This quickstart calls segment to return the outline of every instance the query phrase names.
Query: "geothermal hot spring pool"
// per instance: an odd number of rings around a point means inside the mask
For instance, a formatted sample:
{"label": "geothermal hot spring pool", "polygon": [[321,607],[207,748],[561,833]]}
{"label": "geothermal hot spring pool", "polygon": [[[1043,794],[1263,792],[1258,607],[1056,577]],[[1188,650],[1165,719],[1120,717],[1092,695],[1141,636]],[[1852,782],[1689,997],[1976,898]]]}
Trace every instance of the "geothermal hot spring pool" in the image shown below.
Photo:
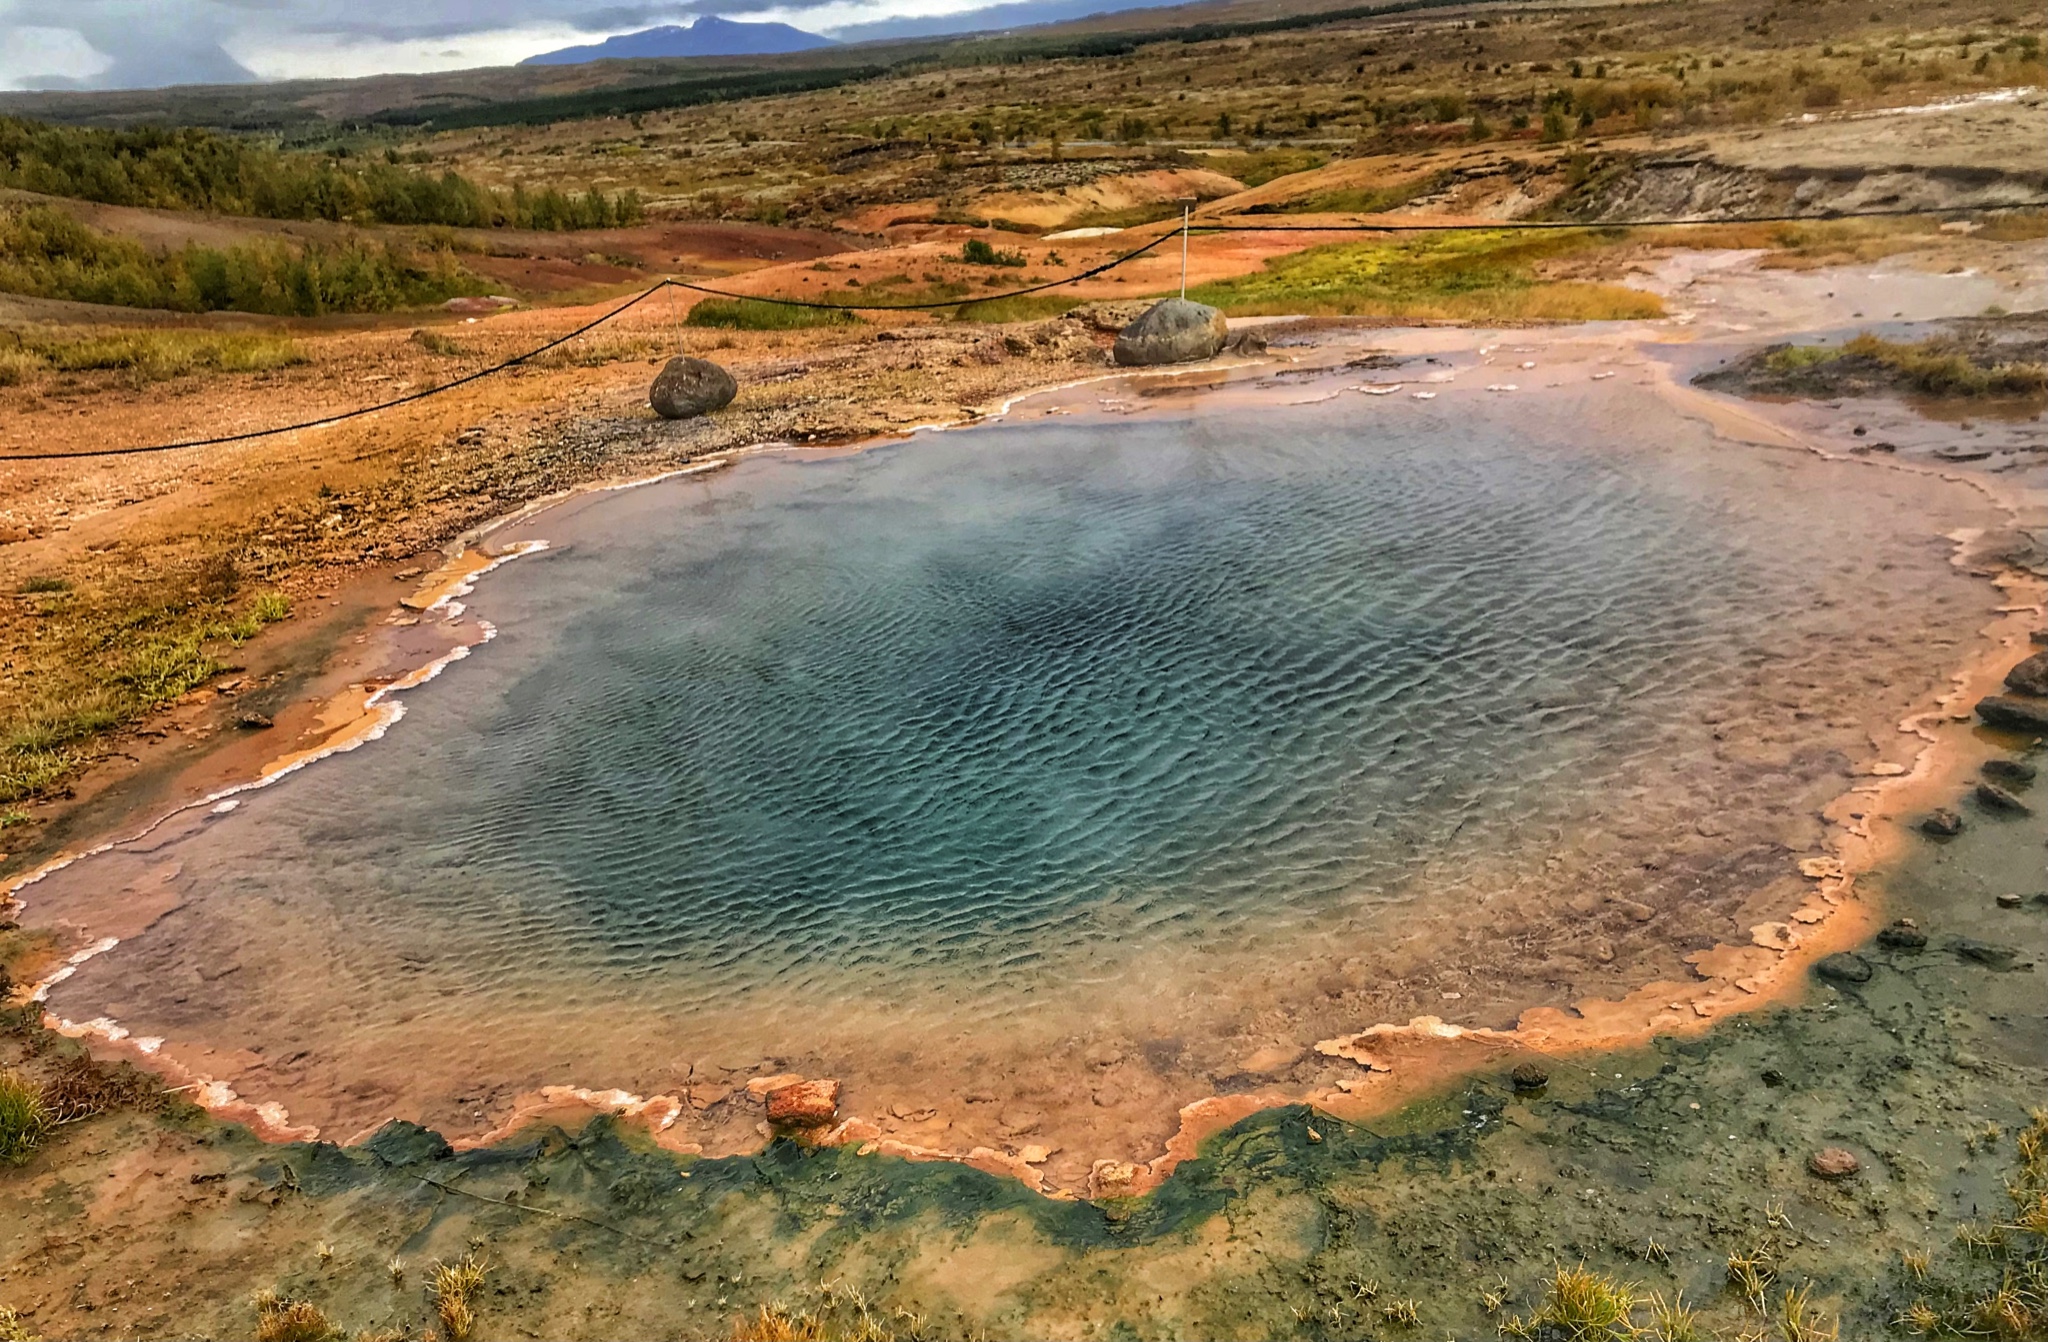
{"label": "geothermal hot spring pool", "polygon": [[33,921],[81,923],[114,892],[165,912],[52,990],[51,1010],[163,1041],[162,1055],[344,1141],[397,1114],[472,1136],[505,1121],[517,1096],[552,1083],[686,1097],[675,1133],[723,1150],[760,1140],[734,1087],[775,1071],[841,1077],[848,1111],[934,1147],[1040,1143],[1072,1160],[1154,1155],[1182,1102],[1261,1084],[1319,1084],[1356,1065],[1315,1055],[1315,1039],[1424,1011],[1478,1025],[1688,972],[1682,958],[1798,903],[1797,857],[1822,851],[1820,811],[1878,761],[1911,762],[1899,724],[1963,660],[1997,593],[1951,563],[1950,532],[1997,521],[1976,492],[1925,475],[1722,440],[1646,389],[1579,364],[1514,397],[1447,383],[1437,400],[1336,394],[1360,375],[1156,399],[1095,387],[995,424],[847,453],[755,455],[724,471],[580,497],[492,539],[551,544],[481,580],[469,603],[499,636],[403,699],[407,716],[382,739],[67,868],[24,892]]}

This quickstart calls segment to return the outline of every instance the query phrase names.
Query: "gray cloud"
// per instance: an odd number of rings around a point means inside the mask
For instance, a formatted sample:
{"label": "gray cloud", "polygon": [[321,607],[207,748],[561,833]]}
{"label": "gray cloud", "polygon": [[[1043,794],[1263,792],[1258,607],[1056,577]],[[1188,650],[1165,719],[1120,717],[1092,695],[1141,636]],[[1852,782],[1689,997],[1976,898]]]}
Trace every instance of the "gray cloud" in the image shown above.
{"label": "gray cloud", "polygon": [[[11,29],[28,26],[75,30],[110,61],[109,69],[85,81],[26,73],[19,81],[29,86],[127,88],[186,83],[242,83],[256,78],[229,50],[291,50],[299,39],[310,52],[325,42],[449,43],[545,25],[604,35],[687,20],[696,15],[743,16],[766,9],[773,0],[662,0],[595,5],[589,0],[0,0],[0,44],[6,44]],[[940,19],[902,19],[898,0],[866,0],[874,20],[846,29],[844,5],[836,7],[842,35],[857,39],[1052,21],[1077,14],[1166,2],[1162,0],[1019,0]],[[781,0],[776,8],[801,10],[804,0]]]}
{"label": "gray cloud", "polygon": [[16,24],[75,30],[111,62],[107,70],[89,80],[37,79],[32,75],[26,82],[44,86],[143,87],[177,83],[232,83],[252,81],[257,77],[227,52],[221,42],[234,28],[227,7],[204,0],[171,0],[166,4],[147,0],[73,0],[69,3],[29,0],[0,10],[0,40],[4,40],[5,28]]}

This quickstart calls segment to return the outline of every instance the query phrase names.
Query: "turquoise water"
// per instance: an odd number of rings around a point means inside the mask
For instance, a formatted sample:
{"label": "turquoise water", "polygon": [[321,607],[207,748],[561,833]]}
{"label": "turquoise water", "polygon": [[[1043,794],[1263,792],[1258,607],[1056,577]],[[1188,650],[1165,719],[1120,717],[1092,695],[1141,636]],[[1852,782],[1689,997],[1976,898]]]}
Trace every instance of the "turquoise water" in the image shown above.
{"label": "turquoise water", "polygon": [[[785,1057],[891,1033],[897,1072],[925,1067],[931,1041],[1009,1020],[1020,1044],[1098,1025],[1183,1039],[1313,997],[1306,960],[1354,967],[1386,943],[1389,912],[1443,926],[1442,963],[1487,978],[1523,919],[1579,919],[1563,902],[1590,892],[1632,895],[1669,911],[1663,938],[1710,945],[1724,911],[1788,868],[1785,818],[1841,790],[1858,720],[1830,669],[1878,608],[1932,627],[1976,618],[1934,537],[1915,532],[1916,567],[1892,574],[1899,499],[1862,511],[1806,494],[1829,468],[1793,455],[1727,451],[1634,390],[1613,387],[1540,398],[1280,406],[1239,396],[1142,416],[1032,419],[822,459],[760,456],[719,474],[582,499],[523,527],[555,547],[487,577],[471,600],[501,636],[406,699],[408,715],[383,742],[328,761],[127,858],[166,872],[186,907],[58,989],[59,1009],[228,1050],[255,1040],[280,1090],[300,1083],[358,1119],[441,1086],[462,1102],[542,1079],[653,1088],[694,1056]],[[1886,685],[1872,723],[1921,690],[1953,651],[1911,646],[1861,665]],[[1778,714],[1743,737],[1756,701]]]}
{"label": "turquoise water", "polygon": [[505,634],[481,656],[420,693],[395,745],[333,764],[315,784],[263,799],[285,863],[354,850],[324,881],[443,927],[488,914],[461,958],[474,975],[543,945],[611,980],[661,978],[666,999],[692,1006],[743,985],[943,965],[974,974],[984,990],[1028,983],[1038,962],[1076,938],[1223,937],[1388,896],[1435,844],[1500,842],[1500,831],[1560,817],[1656,743],[1657,725],[1689,688],[1723,675],[1770,577],[1609,460],[1478,433],[1449,444],[1429,433],[1360,442],[1331,414],[1267,442],[1245,420],[1129,422],[1104,433],[1038,424],[881,449],[858,459],[756,462],[709,486],[663,487],[604,507],[605,529],[507,572],[478,601]]}

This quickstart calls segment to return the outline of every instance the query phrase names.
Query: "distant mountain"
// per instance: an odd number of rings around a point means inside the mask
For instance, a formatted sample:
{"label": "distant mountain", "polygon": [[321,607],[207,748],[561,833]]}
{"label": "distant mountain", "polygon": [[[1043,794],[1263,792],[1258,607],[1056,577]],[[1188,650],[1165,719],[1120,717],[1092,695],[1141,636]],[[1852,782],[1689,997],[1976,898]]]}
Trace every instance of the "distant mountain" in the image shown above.
{"label": "distant mountain", "polygon": [[741,22],[710,15],[700,17],[690,26],[669,25],[612,37],[598,44],[570,47],[529,57],[521,65],[570,65],[609,59],[746,55],[787,53],[834,45],[833,40],[775,22]]}
{"label": "distant mountain", "polygon": [[1187,0],[1009,0],[977,8],[934,16],[879,20],[835,28],[841,42],[861,42],[1008,30],[1061,23],[1135,9],[1159,8],[1183,4]]}

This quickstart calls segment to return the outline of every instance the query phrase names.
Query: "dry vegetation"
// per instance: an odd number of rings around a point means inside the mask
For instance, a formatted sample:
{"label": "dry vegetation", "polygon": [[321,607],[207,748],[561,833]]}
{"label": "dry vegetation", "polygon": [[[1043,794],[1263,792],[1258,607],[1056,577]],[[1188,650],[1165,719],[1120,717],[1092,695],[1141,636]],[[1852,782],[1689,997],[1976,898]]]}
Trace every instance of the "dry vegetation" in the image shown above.
{"label": "dry vegetation", "polygon": [[[1997,0],[1952,3],[1930,19],[1924,7],[1849,2],[1767,7],[1709,0],[1698,4],[1510,11],[1464,17],[1406,16],[1210,42],[1160,42],[1114,58],[1066,58],[899,76],[806,94],[549,126],[457,131],[408,139],[403,150],[496,186],[637,188],[653,209],[710,218],[831,223],[877,207],[904,206],[880,218],[982,218],[977,196],[1083,187],[1107,174],[1177,167],[1208,167],[1248,185],[1344,158],[1491,141],[1504,145],[1773,123],[1788,115],[1921,101],[1988,88],[2048,82],[2040,41],[2023,9]],[[1124,219],[1073,218],[1071,223],[1130,222],[1177,213],[1170,199],[1133,202]],[[1398,197],[1327,197],[1316,208],[1384,209]]]}

